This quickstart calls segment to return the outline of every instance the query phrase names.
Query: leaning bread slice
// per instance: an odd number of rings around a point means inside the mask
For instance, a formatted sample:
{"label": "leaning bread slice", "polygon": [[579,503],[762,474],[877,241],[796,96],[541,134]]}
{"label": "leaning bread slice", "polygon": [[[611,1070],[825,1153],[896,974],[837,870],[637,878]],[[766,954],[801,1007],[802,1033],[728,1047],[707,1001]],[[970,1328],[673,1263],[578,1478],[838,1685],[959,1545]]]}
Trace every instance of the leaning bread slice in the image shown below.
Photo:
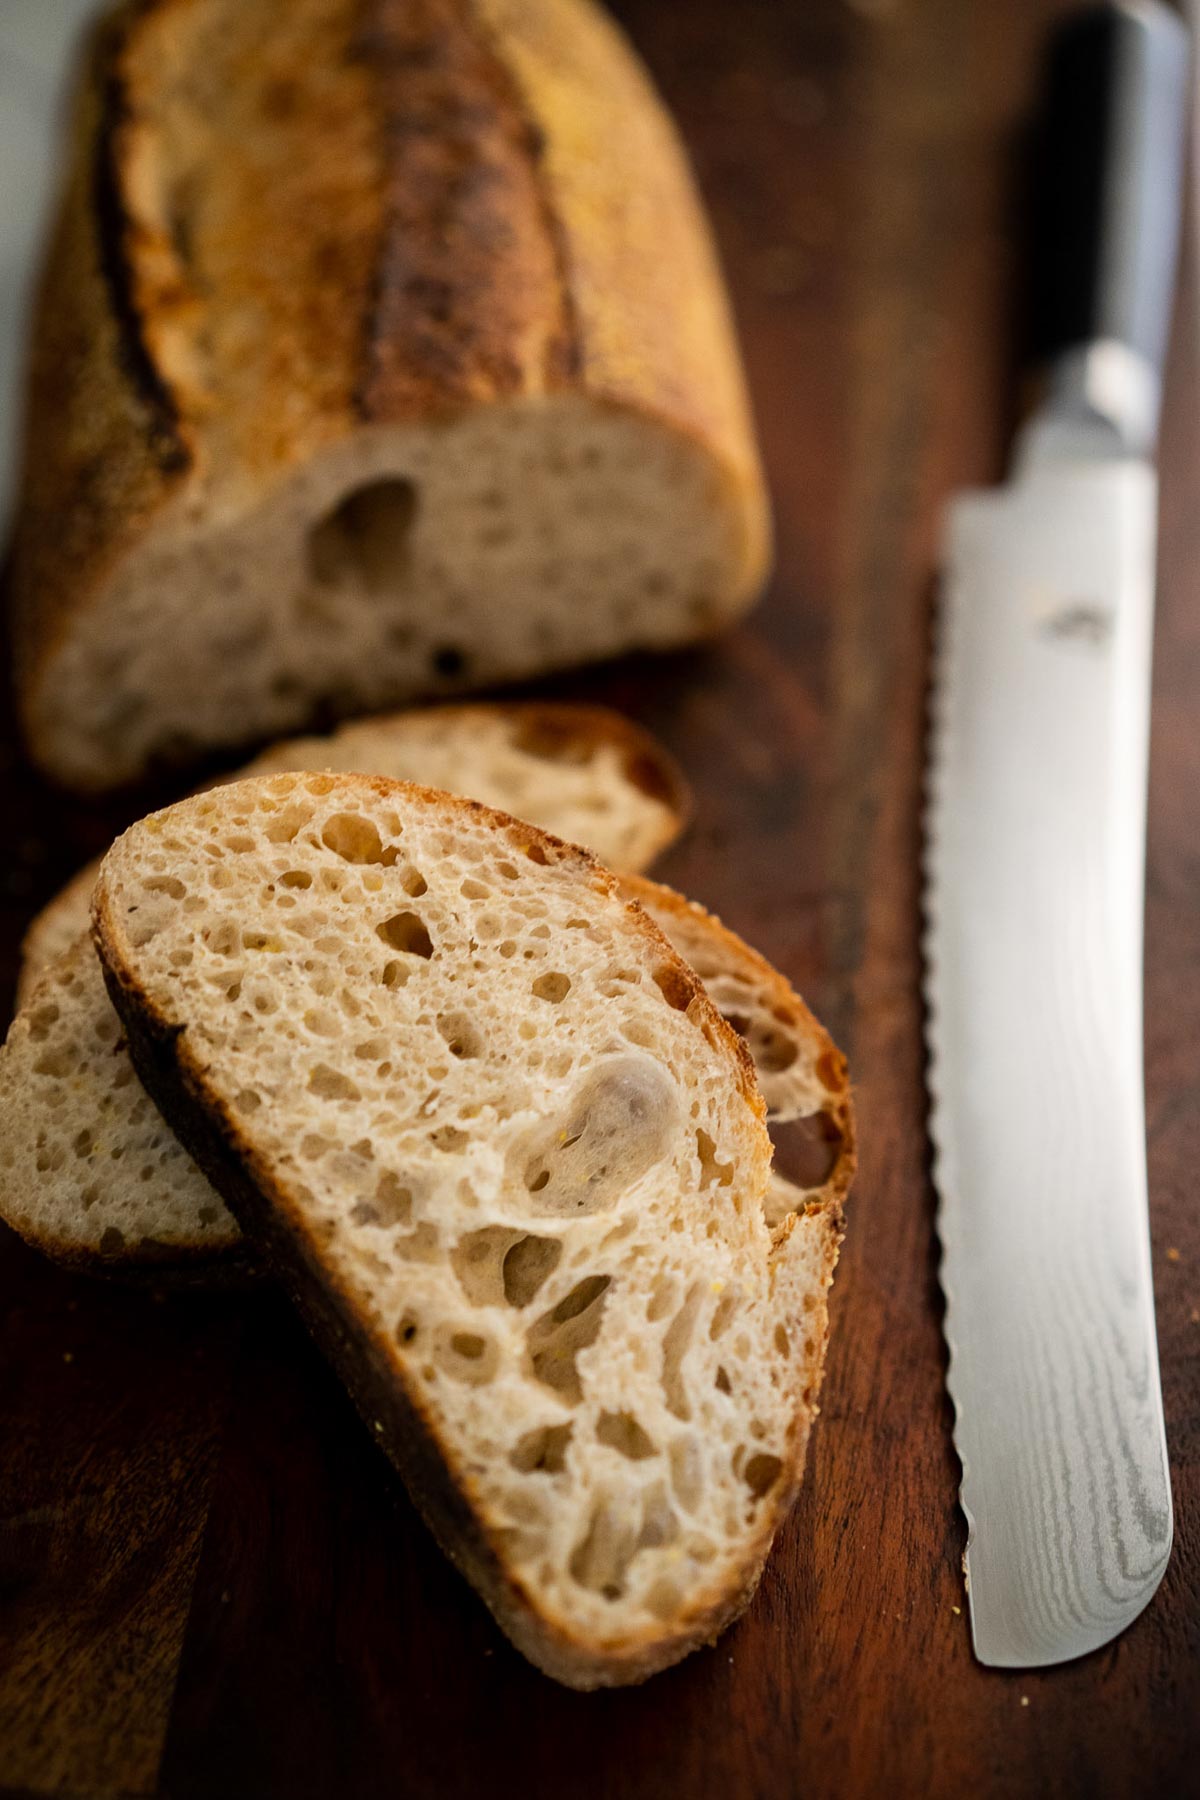
{"label": "leaning bread slice", "polygon": [[[288,740],[269,749],[230,781],[251,774],[301,770],[357,770],[420,783],[477,800],[523,818],[568,841],[582,843],[610,868],[640,872],[677,837],[691,810],[687,785],[674,760],[650,733],[608,708],[547,702],[491,703],[410,709],[348,725],[328,735]],[[87,930],[91,895],[99,863],[91,862],[35,917],[24,937],[17,1000],[23,1006],[38,976]]]}
{"label": "leaning bread slice", "polygon": [[286,775],[242,783],[183,803],[135,825],[107,854],[93,900],[97,946],[139,1070],[153,1097],[280,1272],[442,1541],[523,1652],[556,1678],[584,1688],[641,1679],[709,1638],[745,1605],[799,1478],[812,1407],[803,1300],[819,1270],[786,1223],[773,1235],[762,1215],[771,1152],[749,1055],[654,923],[587,854],[486,808],[376,778]]}
{"label": "leaning bread slice", "polygon": [[[210,1275],[215,1279],[249,1264],[240,1229],[219,1196],[149,1101],[136,1076],[89,935],[83,934],[44,973],[15,1022],[0,1057],[0,1216],[41,1251],[69,1265],[94,1272]],[[796,1181],[774,1168],[765,1206],[768,1223],[777,1224],[788,1214],[821,1215],[828,1251],[836,1252],[841,1207],[854,1167],[853,1126],[844,1059],[784,977],[704,908],[643,877],[622,877],[622,896],[639,901],[702,980],[711,999],[748,1044],[766,1099],[772,1137],[796,1117],[807,1133]],[[823,1344],[823,1303],[814,1341]]]}

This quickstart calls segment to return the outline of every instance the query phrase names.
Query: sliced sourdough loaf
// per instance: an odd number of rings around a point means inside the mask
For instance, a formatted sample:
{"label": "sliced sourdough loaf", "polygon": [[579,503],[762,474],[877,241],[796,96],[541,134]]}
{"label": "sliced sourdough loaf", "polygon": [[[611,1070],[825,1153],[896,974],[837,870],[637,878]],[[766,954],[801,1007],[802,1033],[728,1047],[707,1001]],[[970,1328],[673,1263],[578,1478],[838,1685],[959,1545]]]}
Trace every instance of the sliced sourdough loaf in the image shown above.
{"label": "sliced sourdough loaf", "polygon": [[[591,850],[606,867],[639,873],[678,836],[692,809],[687,785],[674,760],[649,732],[607,708],[557,703],[494,702],[415,709],[356,722],[327,735],[288,740],[267,750],[230,781],[249,774],[302,770],[356,770],[414,782],[482,801]],[[88,929],[91,896],[100,858],[79,873],[32,921],[23,943],[17,997],[23,1006],[38,976]]]}
{"label": "sliced sourdough loaf", "polygon": [[207,0],[128,0],[98,28],[72,122],[73,158],[37,307],[21,500],[12,560],[19,700],[29,748],[45,770],[82,790],[122,784],[153,764],[302,727],[321,712],[343,714],[710,634],[751,602],[767,561],[767,508],[728,311],[705,219],[677,135],[628,43],[589,0]]}
{"label": "sliced sourdough loaf", "polygon": [[437,1533],[521,1649],[556,1678],[583,1687],[639,1680],[709,1638],[745,1605],[800,1475],[820,1352],[803,1341],[828,1279],[828,1254],[789,1217],[773,1232],[763,1217],[771,1154],[750,1056],[654,923],[587,854],[478,805],[360,775],[284,775],[250,781],[181,803],[134,826],[106,856],[93,902],[97,946],[140,1073],[157,1102],[281,1274]]}

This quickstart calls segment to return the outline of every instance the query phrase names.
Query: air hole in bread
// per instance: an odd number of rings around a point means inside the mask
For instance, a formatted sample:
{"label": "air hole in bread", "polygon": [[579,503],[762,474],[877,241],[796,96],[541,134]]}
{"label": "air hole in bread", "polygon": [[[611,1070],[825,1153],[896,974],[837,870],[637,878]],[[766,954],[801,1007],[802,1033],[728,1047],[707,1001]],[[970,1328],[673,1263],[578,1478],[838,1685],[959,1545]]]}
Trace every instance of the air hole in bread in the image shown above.
{"label": "air hole in bread", "polygon": [[420,1327],[418,1318],[412,1312],[405,1312],[398,1323],[395,1334],[398,1342],[401,1346],[407,1348],[416,1340]]}
{"label": "air hole in bread", "polygon": [[783,1465],[779,1457],[764,1453],[759,1453],[750,1458],[741,1475],[755,1498],[762,1498],[775,1483],[781,1473]]}
{"label": "air hole in bread", "polygon": [[480,1057],[485,1047],[485,1040],[467,1011],[453,1011],[437,1015],[437,1027],[452,1055],[461,1060],[468,1060]]}
{"label": "air hole in bread", "polygon": [[575,1216],[596,1213],[612,1206],[665,1155],[675,1125],[678,1103],[675,1090],[664,1070],[646,1058],[625,1057],[601,1065],[579,1086],[561,1123],[543,1126],[527,1143],[523,1182],[542,1215]]}
{"label": "air hole in bread", "polygon": [[733,1177],[733,1163],[723,1163],[716,1158],[714,1140],[701,1128],[696,1134],[696,1141],[701,1173],[700,1187],[703,1192],[714,1185],[722,1187],[731,1185]]}
{"label": "air hole in bread", "polygon": [[728,1395],[732,1393],[731,1385],[727,1370],[720,1364],[717,1369],[714,1385],[719,1392]]}
{"label": "air hole in bread", "polygon": [[355,865],[374,864],[392,867],[398,853],[395,846],[384,847],[378,830],[372,821],[353,813],[339,813],[331,816],[326,822],[321,833],[321,842],[342,860]]}
{"label": "air hole in bread", "polygon": [[495,1377],[499,1361],[499,1351],[493,1340],[473,1331],[447,1325],[440,1328],[436,1334],[433,1354],[437,1366],[453,1379],[475,1385],[485,1385]]}
{"label": "air hole in bread", "polygon": [[563,1471],[567,1451],[573,1431],[573,1422],[535,1428],[520,1437],[508,1460],[513,1468],[523,1473],[539,1473],[555,1474]]}
{"label": "air hole in bread", "polygon": [[531,1302],[559,1263],[562,1253],[562,1243],[556,1239],[527,1234],[516,1241],[503,1255],[502,1278],[504,1300],[513,1307],[519,1310]]}
{"label": "air hole in bread", "polygon": [[842,1133],[835,1119],[823,1110],[801,1118],[770,1126],[776,1149],[776,1162],[781,1171],[802,1189],[813,1189],[823,1186],[831,1176],[843,1149]]}
{"label": "air hole in bread", "polygon": [[591,1514],[585,1534],[572,1551],[568,1564],[570,1575],[581,1587],[598,1593],[610,1601],[617,1601],[623,1595],[626,1574],[636,1552],[640,1521],[635,1522],[622,1498],[604,1496],[599,1498]]}
{"label": "air hole in bread", "polygon": [[709,1328],[710,1339],[715,1341],[723,1334],[732,1320],[737,1304],[737,1296],[731,1292],[725,1292],[720,1297],[713,1313]]}
{"label": "air hole in bread", "polygon": [[559,1004],[571,990],[571,980],[566,974],[558,972],[549,972],[536,978],[531,985],[534,996],[554,1004]]}
{"label": "air hole in bread", "polygon": [[583,736],[578,723],[558,718],[551,714],[535,713],[520,719],[512,735],[513,746],[526,754],[548,762],[584,765],[594,759],[596,744]]}
{"label": "air hole in bread", "polygon": [[307,870],[287,870],[278,878],[283,887],[305,890],[312,886],[312,876]]}
{"label": "air hole in bread", "polygon": [[409,979],[409,971],[405,965],[392,959],[385,966],[380,977],[382,985],[386,987],[403,987]]}
{"label": "air hole in bread", "polygon": [[749,1030],[744,1034],[756,1067],[762,1073],[782,1073],[795,1064],[800,1052],[799,1042],[793,1033],[773,1027],[757,1014],[750,1024]]}
{"label": "air hole in bread", "polygon": [[683,969],[673,964],[663,964],[653,972],[653,978],[668,1005],[681,1012],[686,1012],[697,991],[696,985]]}
{"label": "air hole in bread", "polygon": [[679,1525],[677,1517],[670,1503],[666,1487],[662,1481],[657,1481],[644,1491],[642,1506],[642,1524],[638,1540],[638,1548],[657,1548],[673,1543],[679,1537]]}
{"label": "air hole in bread", "polygon": [[151,892],[164,892],[172,899],[181,900],[187,895],[187,889],[184,883],[176,878],[169,876],[151,876],[145,882],[146,889]]}
{"label": "air hole in bread", "polygon": [[317,1063],[310,1073],[307,1085],[308,1091],[321,1098],[336,1101],[352,1101],[362,1099],[361,1091],[357,1085],[339,1071],[323,1063]]}
{"label": "air hole in bread", "polygon": [[584,1397],[576,1359],[581,1351],[593,1344],[600,1332],[606,1296],[613,1279],[608,1275],[592,1275],[580,1282],[555,1306],[542,1315],[530,1328],[527,1341],[533,1372],[537,1379],[560,1395],[568,1404],[578,1405]]}
{"label": "air hole in bread", "polygon": [[787,1332],[784,1326],[781,1324],[776,1326],[774,1334],[774,1344],[777,1351],[781,1356],[786,1357],[790,1354],[790,1343]]}
{"label": "air hole in bread", "polygon": [[643,1460],[657,1454],[656,1446],[634,1415],[626,1411],[602,1411],[597,1419],[595,1434],[598,1441],[633,1461]]}
{"label": "air hole in bread", "polygon": [[430,1221],[420,1221],[413,1232],[407,1236],[397,1237],[393,1240],[395,1250],[405,1261],[433,1264],[442,1261],[442,1247],[437,1229]]}
{"label": "air hole in bread", "polygon": [[203,933],[203,939],[210,951],[217,956],[232,957],[241,946],[241,938],[236,924],[231,920],[219,920],[213,927]]}
{"label": "air hole in bread", "polygon": [[366,1221],[385,1227],[407,1228],[411,1221],[413,1198],[411,1189],[402,1183],[392,1170],[385,1170],[380,1173],[371,1202],[359,1202],[364,1208],[368,1208],[372,1216]]}
{"label": "air hole in bread", "polygon": [[376,935],[391,948],[422,959],[429,959],[433,954],[434,946],[429,933],[420,915],[412,911],[403,911],[386,920],[376,927]]}
{"label": "air hole in bread", "polygon": [[122,1231],[116,1227],[107,1227],[101,1236],[99,1244],[99,1251],[102,1256],[116,1256],[125,1249],[126,1240]]}
{"label": "air hole in bread", "polygon": [[680,1504],[687,1512],[694,1513],[699,1505],[703,1492],[703,1466],[699,1445],[691,1436],[677,1438],[670,1446],[668,1455],[672,1487]]}
{"label": "air hole in bread", "polygon": [[454,680],[464,677],[469,667],[469,658],[463,649],[454,645],[445,645],[437,648],[430,653],[429,664],[431,671],[435,676],[447,680]]}
{"label": "air hole in bread", "polygon": [[354,586],[374,595],[393,595],[403,586],[409,567],[412,534],[418,507],[417,490],[412,481],[389,476],[351,490],[308,534],[308,565],[312,580],[324,587]]}
{"label": "air hole in bread", "polygon": [[682,1306],[668,1327],[663,1339],[662,1387],[668,1408],[677,1418],[687,1422],[692,1416],[691,1405],[683,1375],[683,1363],[690,1345],[702,1294],[701,1284],[695,1282],[689,1290]]}

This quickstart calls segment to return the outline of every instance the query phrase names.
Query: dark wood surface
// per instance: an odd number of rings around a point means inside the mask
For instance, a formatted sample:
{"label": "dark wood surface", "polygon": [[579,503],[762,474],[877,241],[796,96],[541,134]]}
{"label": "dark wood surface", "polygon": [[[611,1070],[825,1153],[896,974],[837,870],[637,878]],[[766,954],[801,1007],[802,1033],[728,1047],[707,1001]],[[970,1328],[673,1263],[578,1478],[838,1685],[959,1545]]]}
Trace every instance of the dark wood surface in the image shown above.
{"label": "dark wood surface", "polygon": [[[806,1485],[748,1617],[716,1646],[636,1691],[581,1697],[556,1688],[521,1662],[434,1548],[346,1401],[279,1297],[153,1296],[64,1276],[5,1236],[0,1254],[0,1781],[10,1793],[248,1800],[518,1794],[535,1800],[864,1796],[1200,1794],[1200,1053],[1200,386],[1191,295],[1181,305],[1167,431],[1149,843],[1146,1055],[1156,1292],[1178,1524],[1173,1562],[1154,1605],[1114,1647],[1038,1676],[986,1672],[972,1662],[959,1572],[964,1536],[949,1436],[925,1139],[917,959],[920,756],[937,509],[950,487],[998,474],[1014,410],[1014,179],[1036,48],[1055,0],[625,0],[619,9],[680,115],[711,203],[734,289],[777,512],[778,572],[763,608],[720,650],[600,673],[567,686],[618,703],[662,732],[696,783],[698,820],[662,873],[719,910],[798,981],[849,1051],[857,1084],[863,1159],[834,1300],[829,1378]],[[0,909],[6,975],[28,913],[124,819],[44,794],[9,754]]]}

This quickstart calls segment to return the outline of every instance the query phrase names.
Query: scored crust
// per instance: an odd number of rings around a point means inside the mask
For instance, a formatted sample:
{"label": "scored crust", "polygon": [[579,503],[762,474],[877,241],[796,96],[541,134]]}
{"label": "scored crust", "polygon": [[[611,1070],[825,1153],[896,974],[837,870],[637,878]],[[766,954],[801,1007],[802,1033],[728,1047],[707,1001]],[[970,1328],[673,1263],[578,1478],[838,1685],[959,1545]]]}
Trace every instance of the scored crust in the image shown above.
{"label": "scored crust", "polygon": [[[680,1597],[678,1617],[665,1616],[657,1625],[640,1614],[605,1633],[587,1608],[598,1608],[601,1616],[609,1602],[582,1597],[565,1611],[557,1588],[540,1591],[512,1542],[512,1529],[504,1524],[504,1507],[488,1495],[486,1474],[468,1475],[461,1463],[456,1467],[454,1443],[447,1440],[445,1425],[430,1408],[435,1406],[434,1396],[449,1389],[424,1389],[396,1348],[396,1340],[380,1331],[371,1316],[376,1276],[366,1291],[348,1274],[349,1263],[324,1246],[326,1225],[315,1223],[326,1216],[310,1193],[307,1199],[298,1199],[284,1164],[272,1159],[269,1134],[285,1125],[278,1108],[285,1103],[277,1094],[267,1109],[251,1108],[246,1116],[231,1104],[232,1088],[258,1069],[273,1095],[268,1064],[263,1063],[262,1033],[255,1036],[249,1063],[238,1049],[235,1029],[219,1006],[212,1013],[203,1001],[208,992],[206,971],[214,966],[200,939],[180,925],[188,882],[195,884],[211,866],[191,851],[181,861],[179,844],[203,816],[195,810],[206,805],[216,810],[207,815],[211,832],[224,831],[235,811],[244,820],[261,797],[262,783],[250,783],[158,815],[134,830],[109,854],[96,894],[96,935],[115,1001],[129,1028],[136,1061],[151,1092],[259,1241],[270,1247],[333,1358],[342,1368],[368,1420],[395,1457],[439,1535],[472,1577],[513,1639],[551,1674],[582,1687],[638,1679],[706,1639],[743,1606],[757,1578],[771,1535],[793,1498],[814,1405],[810,1368],[818,1347],[811,1333],[802,1355],[791,1355],[784,1319],[790,1330],[803,1331],[804,1312],[822,1309],[834,1248],[827,1220],[816,1217],[811,1225],[812,1243],[800,1251],[810,1227],[807,1215],[793,1215],[767,1238],[758,1208],[767,1178],[767,1163],[752,1178],[747,1163],[743,1171],[752,1184],[744,1193],[757,1195],[754,1209],[742,1213],[738,1232],[763,1245],[764,1264],[748,1258],[737,1264],[739,1282],[762,1282],[770,1274],[771,1291],[778,1291],[786,1311],[771,1311],[765,1289],[759,1290],[765,1313],[754,1311],[759,1301],[732,1299],[743,1334],[768,1329],[774,1320],[774,1350],[770,1354],[784,1361],[772,1363],[773,1375],[756,1356],[745,1367],[739,1359],[750,1353],[750,1339],[744,1345],[723,1340],[719,1352],[732,1373],[733,1389],[724,1368],[718,1368],[717,1395],[737,1394],[743,1378],[751,1381],[754,1407],[769,1421],[772,1405],[783,1406],[785,1438],[775,1438],[776,1427],[764,1424],[772,1454],[751,1457],[746,1478],[755,1497],[735,1540],[736,1553],[716,1563],[713,1579],[696,1578]],[[645,1018],[667,1030],[677,1056],[684,1044],[696,1049],[696,1040],[684,1028],[681,1003],[687,1007],[687,1019],[714,1053],[728,1058],[726,1080],[752,1112],[762,1113],[746,1050],[711,1008],[693,974],[669,949],[661,933],[637,908],[626,907],[618,934],[626,942],[625,1000],[612,1000],[613,1014],[603,1013],[606,1031],[633,1006],[629,1019]],[[531,884],[520,884],[539,908],[550,894],[565,896],[567,884],[580,884],[595,897],[603,893],[606,919],[619,899],[610,879],[589,858],[491,812],[385,783],[308,777],[304,785],[297,778],[281,778],[271,785],[275,802],[293,801],[299,791],[311,799],[329,795],[328,804],[322,812],[328,829],[329,807],[346,805],[351,794],[361,814],[376,818],[372,808],[378,800],[401,808],[408,828],[407,855],[424,841],[416,819],[432,817],[427,809],[436,801],[439,820],[454,820],[465,836],[503,832],[507,841],[524,844],[537,861],[545,859],[545,871]],[[682,1209],[676,1215],[687,1232],[707,1224],[707,1233],[700,1231],[710,1250],[688,1252],[688,1267],[702,1270],[710,1257],[725,1257],[721,1246],[733,1228],[732,1197],[742,1190],[713,1186],[703,1207],[690,1213],[683,1191],[675,1188],[682,1164],[663,1191],[654,1184],[637,1187],[639,1210],[663,1203]],[[601,1506],[588,1533],[572,1554],[573,1579],[587,1591],[589,1572],[607,1553],[592,1541],[604,1510]],[[605,1381],[617,1379],[618,1345],[606,1339],[602,1362],[587,1361],[587,1385],[600,1384],[585,1406],[597,1405]],[[433,943],[449,942],[444,936],[446,915],[436,909],[451,871],[444,865],[437,870],[435,892],[428,886],[418,888],[426,897],[419,902],[435,925]],[[706,1133],[700,1132],[702,1174],[705,1154],[716,1154],[715,1169],[730,1168],[728,1179],[739,1183],[738,1157],[749,1152],[749,1144],[726,1166],[720,1159],[733,1150],[714,1114],[707,1115],[715,1134],[709,1152],[702,1151]],[[644,1013],[633,971],[644,953],[654,958],[657,1001]],[[152,869],[168,853],[178,874],[171,878],[185,893],[165,900],[153,887]],[[290,850],[300,876],[324,866],[320,851],[300,850],[301,840],[308,845],[312,832],[306,826]],[[180,957],[189,945],[200,959],[193,974],[181,962],[178,983],[165,981],[161,959]],[[248,969],[233,982],[243,1006],[260,978],[254,973],[253,958],[240,957]],[[635,1283],[627,1292],[634,1297],[638,1280],[649,1280],[649,1273],[637,1260],[622,1266],[622,1281]],[[710,1399],[689,1391],[688,1408],[699,1405],[705,1418],[713,1408],[726,1407],[725,1399]],[[706,1317],[712,1306],[715,1336],[724,1301],[688,1299]],[[254,906],[247,915],[251,941],[273,936],[258,923],[261,914]],[[707,1368],[709,1333],[697,1326],[698,1342],[685,1354],[700,1357],[700,1344],[706,1347],[698,1366]],[[721,1084],[712,1090],[705,1075],[701,1087],[692,1090],[703,1107],[718,1104],[720,1110],[733,1100],[701,1102],[701,1094],[721,1092]],[[716,1473],[714,1443],[707,1447],[709,1481],[718,1481],[713,1493],[725,1492]],[[589,963],[571,962],[572,979],[584,984]],[[409,998],[406,977],[404,1006],[423,1004],[421,982]],[[488,1314],[489,1330],[500,1330],[509,1314]],[[776,1402],[767,1401],[771,1381],[785,1381]],[[555,959],[563,960],[564,935],[553,938]],[[647,1579],[658,1565],[650,1551],[636,1553],[652,1557],[642,1574]],[[745,1402],[732,1400],[734,1430]],[[400,872],[383,881],[389,897]],[[223,1050],[218,1040],[226,1029],[234,1031]],[[236,895],[243,913],[247,900],[240,887]],[[606,1466],[602,1449],[588,1452]],[[570,1517],[553,1528],[572,1529]],[[570,1231],[582,1228],[573,1212]],[[491,985],[502,978],[495,971],[487,977]],[[569,1135],[561,1137],[564,1145],[580,1141]],[[483,1354],[481,1349],[463,1350],[472,1357]],[[586,1220],[582,1226],[585,1236],[594,1229]],[[725,1288],[724,1280],[714,1285],[713,1294]],[[542,1185],[541,1177],[532,1187],[536,1193]],[[761,1492],[755,1484],[766,1475]],[[427,957],[427,950],[419,948],[418,957]],[[690,1409],[676,1416],[693,1417]],[[591,1627],[578,1621],[593,1618]],[[564,902],[579,909],[578,900]],[[450,1206],[444,1195],[438,1205]],[[436,1399],[436,1407],[451,1402]],[[656,1253],[646,1244],[645,1255]],[[588,1351],[579,1353],[581,1365]]]}

